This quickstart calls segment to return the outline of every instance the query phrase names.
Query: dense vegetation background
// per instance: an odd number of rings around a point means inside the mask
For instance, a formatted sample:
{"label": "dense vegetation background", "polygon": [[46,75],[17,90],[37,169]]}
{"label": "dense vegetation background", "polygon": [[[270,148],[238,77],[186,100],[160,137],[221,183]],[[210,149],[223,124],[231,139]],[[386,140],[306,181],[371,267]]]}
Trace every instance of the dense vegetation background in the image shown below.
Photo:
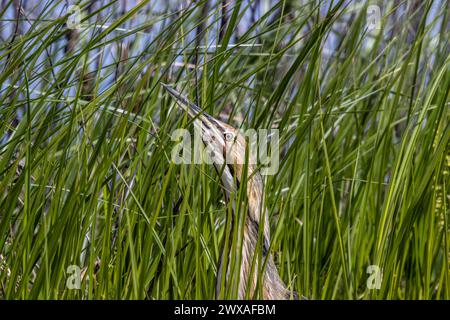
{"label": "dense vegetation background", "polygon": [[317,0],[187,1],[128,1],[0,0],[0,298],[43,299],[184,299],[213,298],[221,245],[227,229],[226,216],[229,211],[212,165],[177,165],[171,162],[172,131],[192,125],[159,84],[168,82],[214,116],[239,128],[279,128],[281,141],[280,167],[276,175],[264,177],[267,207],[270,215],[273,253],[280,273],[288,286],[311,299],[450,299],[449,264],[450,78],[449,65],[450,13],[448,1],[325,1]]}

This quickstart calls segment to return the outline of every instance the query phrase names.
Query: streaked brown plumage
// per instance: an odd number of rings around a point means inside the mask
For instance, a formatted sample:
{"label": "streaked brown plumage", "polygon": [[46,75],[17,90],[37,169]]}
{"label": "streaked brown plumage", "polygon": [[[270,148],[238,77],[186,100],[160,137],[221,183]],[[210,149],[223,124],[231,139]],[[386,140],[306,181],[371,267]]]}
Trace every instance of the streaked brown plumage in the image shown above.
{"label": "streaked brown plumage", "polygon": [[[269,249],[270,245],[270,231],[267,210],[264,205],[263,179],[253,164],[247,164],[247,181],[248,213],[245,221],[244,234],[238,291],[238,298],[243,300],[246,296],[248,283],[250,285],[248,297],[253,298],[258,276],[256,271],[260,269],[257,264],[251,273],[251,266],[258,241],[259,227],[263,225],[262,239],[260,241],[262,248],[262,259],[256,259],[256,263],[260,262],[267,261],[261,286],[263,299],[298,299],[297,293],[288,290],[280,277]],[[211,151],[214,156],[213,163],[217,171],[221,176],[221,180],[223,184],[227,201],[231,199],[230,194],[237,190],[242,173],[245,168],[244,162],[246,154],[246,140],[235,128],[216,119],[204,112],[198,107],[168,85],[163,85],[174,98],[180,107],[185,110],[194,121],[194,126],[202,130],[201,135],[203,142]],[[218,274],[216,295],[219,299],[219,291],[225,253],[223,253]],[[230,266],[227,266],[227,284]]]}

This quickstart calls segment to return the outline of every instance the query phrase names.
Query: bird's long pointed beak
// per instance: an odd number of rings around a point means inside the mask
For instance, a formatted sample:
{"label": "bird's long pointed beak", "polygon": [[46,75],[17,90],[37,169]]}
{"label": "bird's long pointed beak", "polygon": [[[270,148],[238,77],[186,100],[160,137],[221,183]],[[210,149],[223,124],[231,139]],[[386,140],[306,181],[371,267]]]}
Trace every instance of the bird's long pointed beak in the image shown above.
{"label": "bird's long pointed beak", "polygon": [[203,126],[207,128],[205,129],[216,131],[217,134],[222,134],[225,129],[223,127],[220,123],[220,121],[218,121],[189,100],[183,95],[171,87],[166,84],[162,83],[161,84],[169,93],[175,100],[180,108],[186,111],[193,120],[195,126],[199,128]]}
{"label": "bird's long pointed beak", "polygon": [[215,157],[213,162],[217,172],[221,173],[222,181],[226,190],[229,192],[235,189],[234,181],[230,169],[225,164],[225,157],[224,153],[226,149],[224,135],[227,130],[221,122],[215,119],[174,89],[166,84],[161,83],[161,84],[177,102],[178,106],[187,112],[192,119],[195,127],[200,130],[201,136],[204,144],[214,150]]}
{"label": "bird's long pointed beak", "polygon": [[169,93],[175,100],[180,107],[187,112],[192,118],[196,118],[198,115],[202,113],[202,110],[197,106],[193,103],[191,102],[184,96],[171,87],[166,84],[162,83],[161,84]]}

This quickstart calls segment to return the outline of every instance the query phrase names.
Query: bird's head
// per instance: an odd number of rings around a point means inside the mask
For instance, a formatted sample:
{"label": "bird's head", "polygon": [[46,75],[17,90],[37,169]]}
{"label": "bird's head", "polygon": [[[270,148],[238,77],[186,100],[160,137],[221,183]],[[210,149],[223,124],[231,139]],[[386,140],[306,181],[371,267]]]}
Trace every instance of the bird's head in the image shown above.
{"label": "bird's head", "polygon": [[239,183],[241,178],[245,162],[249,163],[247,174],[250,175],[253,170],[252,161],[245,161],[249,159],[253,160],[253,154],[246,155],[246,149],[247,145],[246,140],[239,130],[211,116],[178,92],[169,86],[162,84],[163,86],[170,94],[181,108],[186,111],[193,120],[193,125],[200,131],[201,138],[212,161],[216,169],[221,176],[222,181],[228,191],[234,190]]}

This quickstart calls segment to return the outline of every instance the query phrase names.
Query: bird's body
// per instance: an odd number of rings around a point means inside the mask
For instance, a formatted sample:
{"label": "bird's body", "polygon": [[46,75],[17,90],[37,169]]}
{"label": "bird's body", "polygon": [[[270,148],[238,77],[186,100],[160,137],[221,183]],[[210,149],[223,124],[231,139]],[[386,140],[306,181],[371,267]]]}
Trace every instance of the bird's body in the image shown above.
{"label": "bird's body", "polygon": [[[244,229],[242,242],[241,261],[239,268],[238,299],[254,298],[258,278],[262,278],[262,283],[258,284],[262,290],[262,298],[270,300],[275,299],[298,299],[297,294],[287,289],[278,272],[272,256],[269,250],[270,246],[270,228],[267,209],[264,204],[264,189],[262,177],[257,168],[253,165],[254,161],[248,161],[245,165],[246,153],[246,140],[235,128],[216,119],[207,114],[176,91],[168,86],[164,86],[177,102],[194,120],[194,125],[201,130],[201,137],[212,158],[214,166],[221,177],[227,202],[235,199],[233,195],[238,188],[242,177],[246,174],[246,194],[248,201],[248,209],[243,225]],[[232,251],[223,252],[218,275],[216,295],[220,299],[220,290],[225,259],[227,261],[225,282],[228,286]],[[259,251],[263,253],[259,259],[254,259],[255,253]],[[263,268],[263,277],[258,277],[258,273]],[[237,222],[233,221],[232,226],[236,227]],[[265,269],[260,265],[265,263]],[[247,157],[253,157],[249,153]]]}

